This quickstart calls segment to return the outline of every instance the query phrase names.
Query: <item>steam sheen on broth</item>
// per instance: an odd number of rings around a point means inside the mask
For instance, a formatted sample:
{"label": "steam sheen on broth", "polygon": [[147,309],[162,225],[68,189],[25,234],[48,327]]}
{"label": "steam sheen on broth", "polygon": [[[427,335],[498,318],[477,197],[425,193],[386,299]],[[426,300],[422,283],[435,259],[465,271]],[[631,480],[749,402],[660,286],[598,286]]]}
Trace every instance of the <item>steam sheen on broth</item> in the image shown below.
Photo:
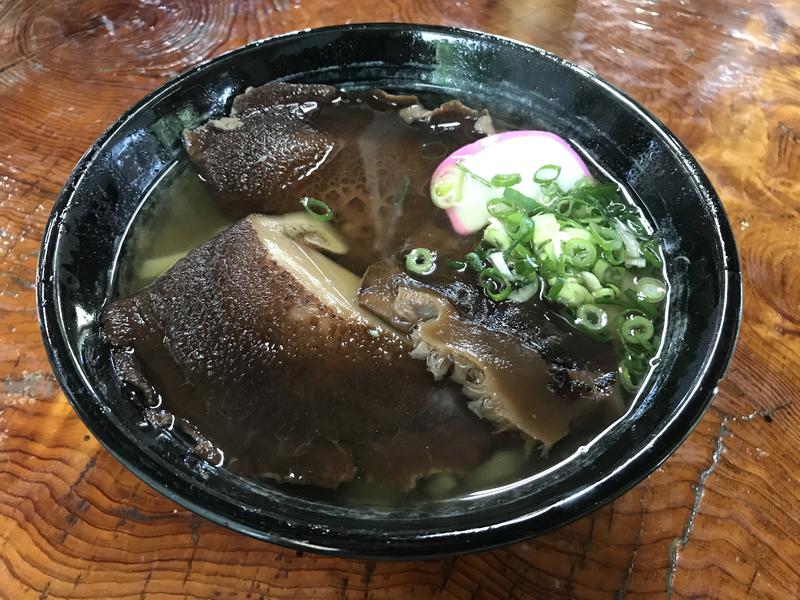
{"label": "steam sheen on broth", "polygon": [[[103,314],[103,326],[120,378],[137,392],[152,423],[179,431],[196,455],[245,476],[338,502],[399,505],[456,497],[520,480],[559,462],[621,415],[631,395],[618,384],[618,343],[580,331],[559,306],[537,295],[525,302],[493,301],[469,269],[448,267],[485,243],[480,229],[462,236],[454,231],[447,213],[431,202],[430,178],[446,156],[496,131],[490,115],[451,101],[429,111],[414,97],[374,93],[340,94],[327,86],[266,85],[237,97],[231,115],[184,134],[190,162],[175,164],[148,196],[132,230],[120,268],[119,295]],[[430,272],[416,273],[403,267],[409,254],[420,248],[431,251],[436,261]],[[332,221],[318,222],[299,205],[303,197],[319,198],[334,211]]]}

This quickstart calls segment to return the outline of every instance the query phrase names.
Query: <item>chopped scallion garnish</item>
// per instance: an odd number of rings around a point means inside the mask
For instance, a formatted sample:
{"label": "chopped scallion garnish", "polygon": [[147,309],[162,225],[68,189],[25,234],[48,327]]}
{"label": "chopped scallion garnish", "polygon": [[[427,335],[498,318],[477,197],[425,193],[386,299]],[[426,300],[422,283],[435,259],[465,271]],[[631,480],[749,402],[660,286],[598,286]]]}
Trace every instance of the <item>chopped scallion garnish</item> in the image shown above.
{"label": "chopped scallion garnish", "polygon": [[651,339],[654,332],[654,327],[651,320],[643,316],[633,316],[623,320],[619,330],[620,336],[623,342],[633,344],[641,344]]}
{"label": "chopped scallion garnish", "polygon": [[406,269],[411,273],[426,275],[431,273],[435,268],[435,253],[426,248],[415,248],[406,255],[405,262]]}
{"label": "chopped scallion garnish", "polygon": [[576,324],[592,331],[601,331],[605,329],[608,323],[608,312],[594,304],[582,304],[576,311]]}
{"label": "chopped scallion garnish", "polygon": [[534,182],[540,184],[546,184],[554,182],[557,180],[561,172],[561,167],[558,165],[554,165],[544,165],[537,170],[534,175]]}
{"label": "chopped scallion garnish", "polygon": [[491,185],[495,187],[510,187],[516,185],[522,181],[521,175],[517,173],[511,174],[499,174],[492,177],[490,181]]}
{"label": "chopped scallion garnish", "polygon": [[592,292],[595,301],[600,302],[610,300],[614,300],[617,295],[612,287],[608,286],[609,287],[603,287],[599,289]]}
{"label": "chopped scallion garnish", "polygon": [[658,279],[651,277],[642,277],[638,279],[636,286],[640,297],[644,301],[651,303],[657,303],[661,301],[666,297],[667,291],[663,283]]}
{"label": "chopped scallion garnish", "polygon": [[306,196],[301,199],[300,203],[305,209],[309,213],[320,221],[329,221],[334,217],[334,212],[327,203],[312,197]]}
{"label": "chopped scallion garnish", "polygon": [[448,268],[458,271],[462,271],[466,269],[467,264],[465,261],[453,260],[448,260],[447,264]]}
{"label": "chopped scallion garnish", "polygon": [[582,270],[591,268],[595,263],[597,256],[597,252],[592,242],[578,238],[573,238],[566,242],[563,247],[563,251],[574,267]]}
{"label": "chopped scallion garnish", "polygon": [[[448,266],[459,271],[470,270],[477,273],[478,282],[491,300],[523,302],[543,299],[558,306],[560,315],[580,330],[598,340],[613,342],[619,351],[619,380],[624,388],[635,392],[650,368],[650,360],[659,347],[660,307],[668,293],[667,283],[658,277],[662,264],[657,239],[646,230],[638,213],[621,199],[617,186],[612,183],[599,184],[589,178],[580,179],[571,189],[562,189],[558,182],[561,172],[560,165],[545,165],[535,171],[534,180],[539,186],[539,193],[523,193],[513,187],[523,181],[520,173],[500,173],[486,180],[457,161],[456,175],[461,179],[471,178],[499,194],[485,203],[489,218],[475,251],[465,255],[463,261],[449,261]],[[442,201],[437,206],[451,206]],[[437,196],[445,196],[449,188]]]}
{"label": "chopped scallion garnish", "polygon": [[475,252],[470,252],[465,255],[465,261],[468,267],[478,273],[482,271],[485,265],[481,257]]}
{"label": "chopped scallion garnish", "polygon": [[493,198],[487,203],[486,207],[488,214],[497,218],[501,218],[513,214],[516,210],[515,205],[505,198]]}
{"label": "chopped scallion garnish", "polygon": [[626,272],[624,268],[617,266],[608,266],[605,270],[602,279],[604,283],[620,286],[625,278]]}
{"label": "chopped scallion garnish", "polygon": [[584,286],[575,281],[565,281],[560,290],[556,298],[563,305],[575,308],[591,300],[592,296]]}
{"label": "chopped scallion garnish", "polygon": [[475,173],[464,165],[462,161],[458,161],[455,163],[457,168],[461,170],[464,174],[472,178],[487,187],[493,187],[491,183],[486,179]]}
{"label": "chopped scallion garnish", "polygon": [[512,287],[508,279],[496,267],[489,267],[482,270],[478,276],[478,281],[486,294],[493,300],[498,302],[507,299],[511,293]]}

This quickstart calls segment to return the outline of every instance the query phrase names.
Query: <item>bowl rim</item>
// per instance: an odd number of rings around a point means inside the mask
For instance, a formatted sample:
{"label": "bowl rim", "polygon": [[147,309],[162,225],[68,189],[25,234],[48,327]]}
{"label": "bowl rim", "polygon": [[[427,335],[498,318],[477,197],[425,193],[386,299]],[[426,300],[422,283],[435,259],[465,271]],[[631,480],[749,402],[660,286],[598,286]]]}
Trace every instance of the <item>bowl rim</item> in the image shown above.
{"label": "bowl rim", "polygon": [[[46,352],[56,378],[70,403],[85,425],[104,448],[130,471],[154,490],[193,512],[227,528],[262,540],[301,550],[352,558],[385,559],[419,559],[449,556],[498,547],[552,531],[584,516],[619,497],[644,479],[670,456],[694,429],[710,405],[732,359],[742,318],[742,289],[740,263],[734,237],[723,206],[710,181],[689,151],[661,121],[635,100],[594,73],[538,47],[506,37],[468,28],[423,24],[376,22],[328,26],[293,31],[253,41],[195,65],[138,100],[105,130],[79,160],[54,204],[45,229],[37,269],[37,311]],[[177,491],[152,473],[164,474],[161,466],[149,460],[144,453],[137,453],[138,464],[128,457],[138,449],[129,439],[110,435],[96,424],[83,397],[94,398],[63,334],[56,274],[56,253],[61,217],[84,174],[93,164],[108,140],[144,107],[171,93],[186,80],[236,55],[269,45],[282,43],[301,36],[323,33],[343,33],[363,30],[432,33],[516,46],[545,58],[573,71],[605,90],[644,120],[672,149],[676,158],[690,173],[696,187],[716,212],[717,229],[715,233],[723,253],[723,284],[720,289],[722,307],[719,327],[714,336],[704,368],[682,406],[659,430],[652,440],[623,464],[588,487],[591,492],[570,496],[567,511],[560,510],[557,518],[549,519],[551,510],[564,508],[557,505],[486,527],[453,530],[435,538],[379,538],[375,534],[361,533],[331,539],[328,545],[313,543],[282,523],[270,522],[270,529],[258,528],[195,502],[185,489]]]}

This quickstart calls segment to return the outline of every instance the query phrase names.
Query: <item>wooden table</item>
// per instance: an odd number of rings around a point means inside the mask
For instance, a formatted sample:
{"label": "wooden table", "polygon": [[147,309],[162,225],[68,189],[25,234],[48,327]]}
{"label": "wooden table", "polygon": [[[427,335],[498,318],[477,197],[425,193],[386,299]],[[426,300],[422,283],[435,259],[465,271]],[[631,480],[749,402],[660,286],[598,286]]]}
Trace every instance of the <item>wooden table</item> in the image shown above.
{"label": "wooden table", "polygon": [[[800,243],[800,2],[733,1],[445,0],[242,0],[222,3],[194,0],[91,0],[85,1],[7,0],[0,5],[0,433],[0,598],[204,598],[608,598],[713,597],[794,598],[800,596]],[[51,206],[73,165],[101,131],[139,97],[194,64],[252,40],[299,28],[363,21],[410,21],[466,26],[532,42],[594,70],[650,107],[699,158],[722,198],[738,239],[745,276],[745,314],[736,358],[712,408],[684,445],[654,475],[612,504],[553,534],[503,549],[446,560],[404,563],[351,561],[297,553],[238,535],[197,517],[150,490],[99,447],[70,408],[51,374],[36,322],[34,278],[40,240]]]}

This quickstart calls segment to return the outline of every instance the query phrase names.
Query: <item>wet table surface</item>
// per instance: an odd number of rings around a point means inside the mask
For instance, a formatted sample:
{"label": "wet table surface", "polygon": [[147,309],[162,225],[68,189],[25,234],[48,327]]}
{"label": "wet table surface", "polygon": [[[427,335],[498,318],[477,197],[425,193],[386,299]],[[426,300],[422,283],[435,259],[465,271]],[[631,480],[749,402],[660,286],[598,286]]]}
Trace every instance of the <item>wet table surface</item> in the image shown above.
{"label": "wet table surface", "polygon": [[[7,0],[0,5],[0,505],[0,599],[35,598],[455,598],[795,598],[800,591],[800,217],[800,2],[786,1],[530,0],[392,1],[285,0],[214,2],[207,0],[97,0],[83,1]],[[39,244],[51,206],[72,167],[101,131],[136,99],[192,65],[252,40],[307,27],[366,21],[407,21],[465,26],[532,42],[593,70],[645,104],[681,138],[701,162],[721,196],[735,230],[744,269],[745,313],[735,360],[709,412],[681,448],[649,478],[610,505],[552,534],[502,549],[444,560],[417,562],[367,562],[303,554],[246,538],[203,520],[153,492],[98,446],[60,392],[46,360],[36,320],[34,279]]]}

